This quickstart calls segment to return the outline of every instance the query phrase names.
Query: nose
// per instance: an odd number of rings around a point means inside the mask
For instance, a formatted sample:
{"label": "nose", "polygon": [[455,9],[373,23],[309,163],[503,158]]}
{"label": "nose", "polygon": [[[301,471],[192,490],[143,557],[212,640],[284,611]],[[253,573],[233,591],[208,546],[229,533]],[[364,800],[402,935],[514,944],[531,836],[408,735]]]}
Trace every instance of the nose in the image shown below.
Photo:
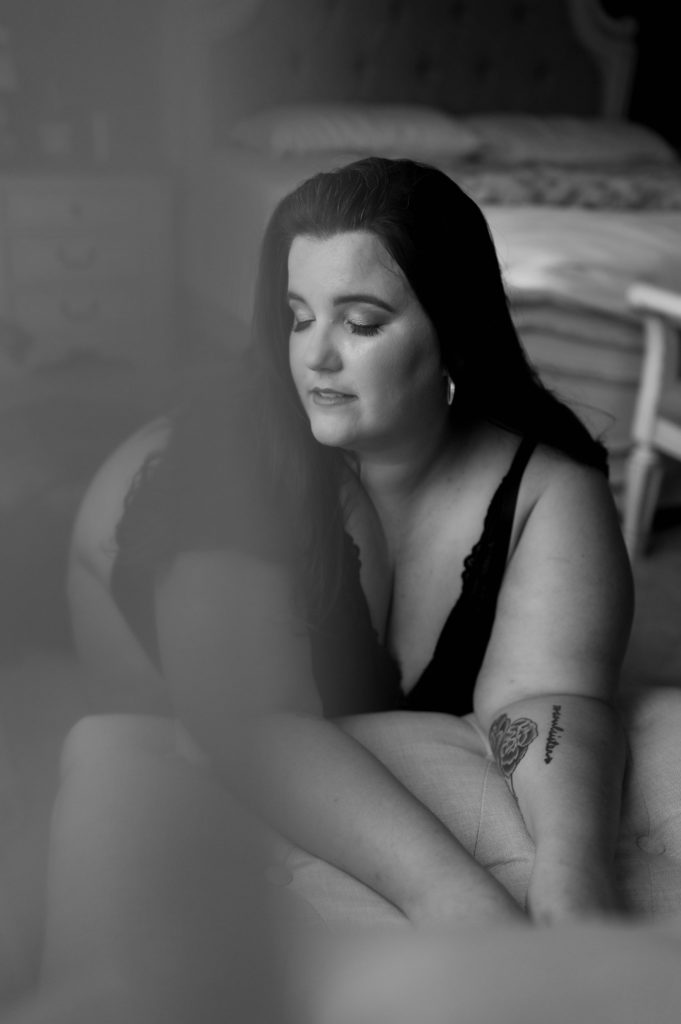
{"label": "nose", "polygon": [[308,368],[317,372],[338,372],[342,367],[342,358],[333,337],[333,324],[325,326],[317,322],[306,331],[304,360]]}

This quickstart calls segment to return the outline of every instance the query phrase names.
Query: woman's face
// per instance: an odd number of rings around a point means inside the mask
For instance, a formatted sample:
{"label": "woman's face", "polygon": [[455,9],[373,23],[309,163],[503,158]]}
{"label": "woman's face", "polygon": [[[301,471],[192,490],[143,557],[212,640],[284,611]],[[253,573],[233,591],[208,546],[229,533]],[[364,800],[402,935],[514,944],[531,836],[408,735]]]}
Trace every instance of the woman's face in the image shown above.
{"label": "woman's face", "polygon": [[445,408],[443,373],[438,342],[432,325],[400,269],[375,234],[367,232],[348,232],[321,239],[310,236],[296,236],[291,246],[288,263],[288,299],[293,317],[288,350],[292,376],[315,437],[320,443],[360,452],[398,445],[402,440],[412,443],[435,423],[441,423]]}

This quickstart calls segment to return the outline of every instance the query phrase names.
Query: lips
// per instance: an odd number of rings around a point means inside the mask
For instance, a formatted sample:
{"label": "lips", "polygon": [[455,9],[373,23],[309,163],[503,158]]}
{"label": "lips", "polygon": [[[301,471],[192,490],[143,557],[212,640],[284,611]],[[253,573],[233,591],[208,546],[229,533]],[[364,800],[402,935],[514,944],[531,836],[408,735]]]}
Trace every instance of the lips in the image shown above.
{"label": "lips", "polygon": [[339,391],[335,389],[315,387],[311,389],[311,394],[324,398],[352,398],[356,397],[353,394]]}
{"label": "lips", "polygon": [[332,409],[346,406],[357,400],[357,396],[353,394],[330,388],[321,388],[318,387],[310,389],[310,403],[319,409]]}

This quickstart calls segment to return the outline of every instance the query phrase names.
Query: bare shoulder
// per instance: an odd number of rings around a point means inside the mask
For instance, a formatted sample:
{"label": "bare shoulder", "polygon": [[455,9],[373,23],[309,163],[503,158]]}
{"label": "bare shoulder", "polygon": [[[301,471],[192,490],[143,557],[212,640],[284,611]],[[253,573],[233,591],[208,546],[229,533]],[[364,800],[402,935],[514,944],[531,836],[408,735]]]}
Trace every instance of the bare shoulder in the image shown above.
{"label": "bare shoulder", "polygon": [[533,453],[526,469],[521,492],[523,501],[519,503],[519,520],[515,525],[511,561],[526,566],[529,572],[544,571],[547,561],[569,575],[599,577],[617,586],[622,594],[631,591],[631,569],[623,540],[619,517],[610,485],[604,474],[597,469],[577,462],[568,456],[541,444]]}
{"label": "bare shoulder", "polygon": [[162,451],[166,444],[170,433],[170,423],[166,417],[160,417],[146,425],[122,442],[104,462],[95,474],[82,499],[74,525],[71,542],[70,557],[71,564],[78,563],[93,572],[102,581],[107,583],[114,555],[113,543],[116,526],[123,512],[125,500],[136,475],[150,456]]}
{"label": "bare shoulder", "polygon": [[571,617],[579,618],[588,610],[589,623],[583,622],[579,632],[585,638],[591,629],[605,636],[610,626],[620,625],[622,634],[627,634],[633,610],[633,584],[630,564],[624,543],[616,506],[608,480],[599,470],[576,462],[563,454],[540,446],[527,468],[531,505],[507,571],[508,592],[515,601],[521,592],[531,595],[546,609],[551,608],[567,622]]}
{"label": "bare shoulder", "polygon": [[500,698],[507,702],[540,693],[571,693],[610,699],[615,691],[633,616],[633,587],[631,571],[609,482],[598,470],[582,465],[551,449],[540,447],[532,454],[523,479],[524,498],[522,516],[499,595],[493,632],[476,687],[476,709],[495,709]]}
{"label": "bare shoulder", "polygon": [[[560,534],[580,528],[579,524],[589,520],[593,526],[597,520],[600,527],[617,539],[620,533],[617,513],[609,483],[603,473],[592,467],[579,463],[561,451],[544,444],[538,444],[531,452],[520,482],[510,547],[510,553],[515,551],[531,525],[533,533],[540,523],[544,523],[547,530]],[[483,466],[484,476],[479,471],[476,480],[476,490],[483,494],[487,504],[499,482],[510,467],[521,443],[519,436],[497,427],[487,425],[483,434],[478,465]]]}
{"label": "bare shoulder", "polygon": [[526,470],[524,482],[525,494],[525,506],[535,525],[545,520],[547,524],[553,523],[556,531],[573,533],[589,524],[604,530],[618,541],[622,538],[614,498],[607,478],[598,469],[579,463],[563,453],[544,445],[539,445],[533,453]]}

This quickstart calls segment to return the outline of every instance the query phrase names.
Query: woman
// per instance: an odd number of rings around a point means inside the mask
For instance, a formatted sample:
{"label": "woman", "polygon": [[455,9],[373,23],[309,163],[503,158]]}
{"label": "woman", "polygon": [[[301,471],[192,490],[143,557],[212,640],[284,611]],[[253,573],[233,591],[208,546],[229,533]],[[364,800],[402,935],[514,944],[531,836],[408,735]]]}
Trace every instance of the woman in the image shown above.
{"label": "woman", "polygon": [[[494,248],[479,208],[441,171],[409,161],[370,158],[308,180],[277,206],[264,238],[248,367],[226,387],[221,380],[167,424],[160,422],[116,452],[93,486],[77,522],[70,590],[77,632],[90,657],[119,679],[138,680],[139,708],[159,708],[164,694],[215,774],[233,788],[245,763],[251,769],[249,797],[279,832],[376,889],[415,923],[520,919],[524,912],[426,807],[402,786],[362,741],[364,714],[381,711],[460,714],[498,762],[537,848],[526,907],[534,921],[610,912],[617,906],[611,875],[624,755],[622,734],[612,702],[632,616],[631,576],[606,478],[606,453],[568,409],[543,388],[524,357],[509,314]],[[92,779],[92,764],[158,741],[163,725],[97,720],[77,727],[66,752],[73,777]],[[115,560],[111,537],[127,493]]]}

